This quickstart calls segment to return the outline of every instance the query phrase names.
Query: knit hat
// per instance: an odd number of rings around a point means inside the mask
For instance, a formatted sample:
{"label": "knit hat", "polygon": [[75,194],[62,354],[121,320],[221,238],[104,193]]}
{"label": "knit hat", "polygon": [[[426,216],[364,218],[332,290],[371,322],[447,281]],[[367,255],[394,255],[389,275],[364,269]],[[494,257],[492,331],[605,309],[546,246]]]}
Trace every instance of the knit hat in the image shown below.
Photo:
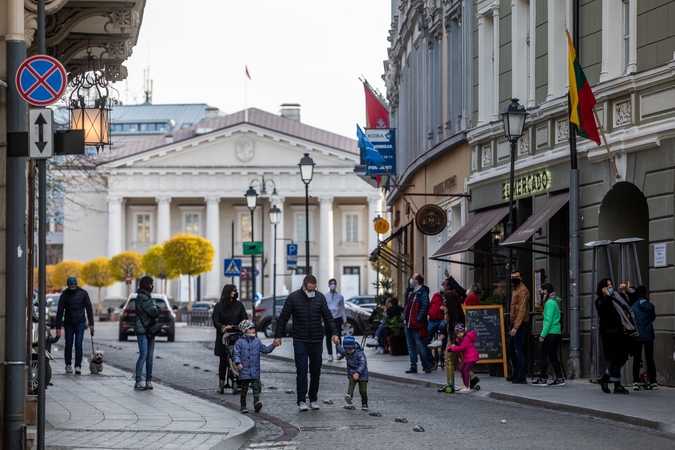
{"label": "knit hat", "polygon": [[460,323],[457,323],[454,329],[455,333],[465,332],[465,328],[464,324]]}
{"label": "knit hat", "polygon": [[243,320],[238,326],[241,332],[245,333],[248,329],[255,328],[255,325],[249,320]]}
{"label": "knit hat", "polygon": [[354,350],[357,348],[357,344],[354,337],[352,336],[346,336],[343,340],[343,348],[348,351],[349,350]]}
{"label": "knit hat", "polygon": [[69,277],[67,278],[67,282],[66,284],[70,286],[71,285],[77,285],[77,278],[75,277]]}

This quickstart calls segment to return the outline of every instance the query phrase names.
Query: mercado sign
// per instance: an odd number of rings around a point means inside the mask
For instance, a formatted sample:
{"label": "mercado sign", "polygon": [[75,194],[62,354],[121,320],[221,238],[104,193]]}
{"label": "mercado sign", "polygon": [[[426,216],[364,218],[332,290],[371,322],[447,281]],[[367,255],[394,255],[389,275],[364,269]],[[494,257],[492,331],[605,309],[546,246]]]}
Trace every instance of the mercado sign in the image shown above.
{"label": "mercado sign", "polygon": [[[519,178],[514,180],[514,198],[530,195],[548,190],[551,185],[551,176],[549,172],[543,169],[542,171]],[[508,200],[509,196],[510,186],[509,182],[502,183],[502,196],[504,200]]]}

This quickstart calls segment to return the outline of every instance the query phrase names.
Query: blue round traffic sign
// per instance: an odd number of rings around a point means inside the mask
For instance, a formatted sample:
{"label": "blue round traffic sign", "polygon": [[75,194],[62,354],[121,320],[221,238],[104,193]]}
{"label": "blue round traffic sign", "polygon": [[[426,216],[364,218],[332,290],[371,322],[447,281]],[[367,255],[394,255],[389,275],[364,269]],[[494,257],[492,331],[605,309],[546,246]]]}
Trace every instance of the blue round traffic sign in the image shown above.
{"label": "blue round traffic sign", "polygon": [[18,92],[25,101],[36,106],[47,106],[57,101],[63,94],[67,85],[67,77],[65,69],[61,63],[56,59],[46,55],[37,55],[29,58],[24,61],[19,68],[16,75],[16,84]]}
{"label": "blue round traffic sign", "polygon": [[254,276],[257,277],[258,277],[260,273],[258,269],[255,269],[254,272]]}

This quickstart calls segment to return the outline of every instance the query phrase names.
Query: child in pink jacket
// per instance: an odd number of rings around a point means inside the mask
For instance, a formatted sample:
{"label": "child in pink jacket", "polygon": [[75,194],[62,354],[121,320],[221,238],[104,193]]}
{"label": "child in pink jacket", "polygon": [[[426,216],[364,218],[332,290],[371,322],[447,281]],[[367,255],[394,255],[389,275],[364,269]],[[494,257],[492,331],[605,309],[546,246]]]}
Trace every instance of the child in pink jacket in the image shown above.
{"label": "child in pink jacket", "polygon": [[456,340],[460,345],[450,345],[447,350],[450,352],[462,353],[462,362],[460,370],[464,386],[457,391],[459,393],[467,393],[471,392],[470,385],[470,372],[475,363],[480,360],[479,355],[474,345],[477,338],[476,330],[472,330],[467,333],[463,324],[459,323],[455,325]]}

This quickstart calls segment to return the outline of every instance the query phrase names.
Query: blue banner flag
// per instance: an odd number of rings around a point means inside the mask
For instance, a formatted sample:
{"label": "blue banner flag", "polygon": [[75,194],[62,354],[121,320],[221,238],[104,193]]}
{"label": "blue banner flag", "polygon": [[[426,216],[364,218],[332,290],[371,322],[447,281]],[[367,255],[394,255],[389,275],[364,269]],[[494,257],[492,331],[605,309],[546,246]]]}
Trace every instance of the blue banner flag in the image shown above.
{"label": "blue banner flag", "polygon": [[357,124],[357,130],[358,146],[363,150],[362,156],[368,165],[373,165],[379,169],[385,164],[385,160],[363,132]]}

